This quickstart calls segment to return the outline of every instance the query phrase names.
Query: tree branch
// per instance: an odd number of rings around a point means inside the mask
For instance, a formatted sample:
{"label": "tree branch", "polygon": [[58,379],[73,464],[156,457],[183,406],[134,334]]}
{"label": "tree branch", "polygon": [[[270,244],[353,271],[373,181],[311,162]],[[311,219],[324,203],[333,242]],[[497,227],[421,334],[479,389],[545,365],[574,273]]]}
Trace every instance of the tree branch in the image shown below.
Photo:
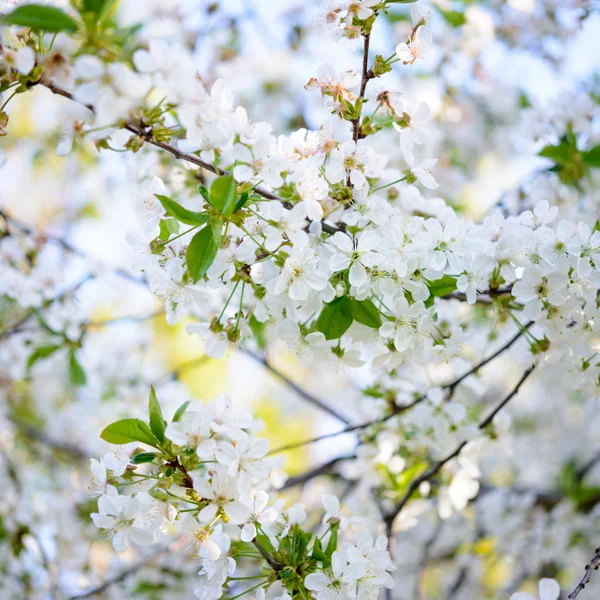
{"label": "tree branch", "polygon": [[345,460],[350,460],[356,458],[355,455],[349,455],[345,456],[339,456],[300,475],[288,478],[284,485],[278,489],[278,491],[285,490],[300,485],[304,485],[316,477],[330,473],[332,468],[337,464]]}
{"label": "tree branch", "polygon": [[[128,120],[123,123],[122,127],[126,130],[132,133],[149,144],[167,152],[179,160],[185,161],[217,175],[231,175],[229,171],[222,169],[204,161],[194,154],[184,152],[171,144],[157,140],[154,136],[152,131],[152,127],[147,126],[142,122],[136,123],[132,120]],[[76,102],[73,94],[54,85],[41,80],[32,85],[42,84],[53,93],[64,97]],[[275,194],[257,185],[253,190],[265,199],[279,201],[285,204],[287,203]],[[341,229],[323,222],[321,223],[323,231],[333,234]],[[83,105],[91,111],[95,114],[95,108],[91,105]]]}
{"label": "tree branch", "polygon": [[591,562],[585,567],[585,574],[577,585],[575,589],[568,595],[568,600],[573,600],[577,598],[591,579],[592,571],[597,570],[600,566],[600,548],[595,549],[595,555]]}
{"label": "tree branch", "polygon": [[284,374],[271,365],[266,358],[260,357],[245,347],[241,347],[241,350],[247,355],[263,365],[268,371],[280,379],[290,388],[300,396],[311,404],[326,412],[345,424],[349,424],[348,419],[339,413],[333,408],[329,406],[322,401],[311,394],[292,381]]}
{"label": "tree branch", "polygon": [[[355,425],[351,425],[339,431],[333,432],[291,444],[274,449],[268,454],[274,454],[294,449],[309,444],[314,443],[337,436],[361,430],[371,426],[386,422],[390,419],[412,408],[425,400],[427,395],[423,394],[410,403],[395,407],[389,414],[367,422]],[[534,323],[530,322],[495,352],[455,380],[442,386],[445,389],[453,390],[458,385],[465,379],[476,372],[512,346],[523,334],[523,330],[531,326]]]}

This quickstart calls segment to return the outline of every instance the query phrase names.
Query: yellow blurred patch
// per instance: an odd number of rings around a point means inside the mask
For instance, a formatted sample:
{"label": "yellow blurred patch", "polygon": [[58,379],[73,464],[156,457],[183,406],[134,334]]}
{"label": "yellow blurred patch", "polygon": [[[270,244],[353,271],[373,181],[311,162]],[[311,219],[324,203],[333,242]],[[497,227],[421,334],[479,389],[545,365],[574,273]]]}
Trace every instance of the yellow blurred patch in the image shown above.
{"label": "yellow blurred patch", "polygon": [[168,325],[161,315],[154,320],[155,338],[155,346],[163,355],[168,369],[180,371],[179,380],[187,386],[193,395],[206,401],[219,394],[224,392],[226,387],[227,363],[226,359],[214,360],[203,354],[202,342],[195,336],[189,335],[186,330],[186,325],[191,321],[185,320],[175,325]]}

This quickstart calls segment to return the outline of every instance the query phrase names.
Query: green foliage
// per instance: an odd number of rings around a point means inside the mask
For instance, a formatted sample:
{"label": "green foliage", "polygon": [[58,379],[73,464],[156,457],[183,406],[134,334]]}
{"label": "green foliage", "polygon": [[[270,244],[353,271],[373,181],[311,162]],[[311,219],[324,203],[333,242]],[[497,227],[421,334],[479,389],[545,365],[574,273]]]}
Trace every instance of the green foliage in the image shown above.
{"label": "green foliage", "polygon": [[353,319],[352,306],[351,300],[345,295],[335,299],[330,303],[325,305],[317,321],[317,330],[323,333],[327,340],[338,339],[345,333],[352,323]]}
{"label": "green foliage", "polygon": [[155,437],[162,443],[165,441],[165,435],[166,423],[163,417],[162,411],[153,386],[151,385],[149,399],[149,420],[150,428]]}
{"label": "green foliage", "polygon": [[431,295],[437,297],[442,297],[452,293],[456,290],[457,279],[449,275],[444,275],[443,277],[437,280],[433,281],[428,281],[427,286],[429,289]]}
{"label": "green foliage", "polygon": [[458,27],[463,25],[467,22],[464,13],[458,11],[450,10],[448,11],[439,9],[439,11],[449,25],[453,27]]}
{"label": "green foliage", "polygon": [[582,153],[582,162],[588,166],[593,167],[600,168],[600,145],[598,145],[587,151]]}
{"label": "green foliage", "polygon": [[179,222],[173,218],[167,219],[162,219],[159,224],[160,233],[158,237],[162,241],[168,241],[172,234],[178,234],[180,229],[179,226]]}
{"label": "green foliage", "polygon": [[561,181],[566,184],[577,185],[582,177],[587,174],[590,168],[600,168],[600,144],[586,151],[579,150],[577,146],[577,140],[572,130],[572,126],[569,126],[566,134],[557,145],[547,145],[537,154],[552,161],[556,164],[549,170],[557,173]]}
{"label": "green foliage", "polygon": [[102,21],[108,14],[113,6],[116,4],[116,0],[83,0],[81,11],[82,14],[89,14],[93,15],[95,23]]}
{"label": "green foliage", "polygon": [[351,299],[351,311],[353,319],[358,322],[369,327],[376,329],[380,327],[382,323],[380,314],[378,310],[371,300],[368,299],[361,301],[355,299]]}
{"label": "green foliage", "polygon": [[218,177],[212,182],[208,200],[211,205],[222,213],[224,217],[230,216],[234,211],[236,207],[236,184],[234,178],[230,175]]}
{"label": "green foliage", "polygon": [[150,428],[145,422],[139,419],[131,418],[127,418],[115,422],[107,426],[102,432],[100,437],[106,441],[113,444],[124,444],[132,442],[141,442],[154,447],[158,447],[158,442]]}
{"label": "green foliage", "polygon": [[186,254],[186,262],[189,274],[193,282],[196,282],[204,276],[214,261],[218,251],[221,239],[221,230],[222,224],[219,222],[210,226],[206,226],[197,233],[192,239],[188,247]]}
{"label": "green foliage", "polygon": [[80,386],[86,384],[87,378],[85,372],[78,361],[76,354],[75,349],[71,348],[69,352],[69,377],[70,381],[73,385]]}
{"label": "green foliage", "polygon": [[161,203],[166,212],[172,217],[185,224],[192,225],[192,226],[205,224],[210,220],[210,216],[206,213],[194,212],[189,210],[167,197],[167,196],[156,194],[156,196]]}
{"label": "green foliage", "polygon": [[36,31],[58,32],[65,31],[73,34],[78,28],[78,23],[63,11],[56,7],[38,4],[26,4],[17,8],[2,19],[3,25],[14,25],[28,27]]}
{"label": "green foliage", "polygon": [[49,345],[36,348],[32,354],[28,357],[26,368],[30,370],[36,362],[40,360],[48,357],[61,348],[61,345]]}
{"label": "green foliage", "polygon": [[571,460],[564,465],[558,477],[558,486],[562,493],[569,498],[581,509],[591,508],[597,503],[600,498],[600,486],[594,485],[585,485],[581,476],[576,462]]}
{"label": "green foliage", "polygon": [[172,420],[174,422],[179,422],[181,418],[185,412],[190,402],[189,400],[180,405],[179,407],[175,413]]}
{"label": "green foliage", "polygon": [[157,453],[149,452],[143,452],[136,454],[132,457],[130,462],[135,465],[152,462],[156,458],[159,456]]}

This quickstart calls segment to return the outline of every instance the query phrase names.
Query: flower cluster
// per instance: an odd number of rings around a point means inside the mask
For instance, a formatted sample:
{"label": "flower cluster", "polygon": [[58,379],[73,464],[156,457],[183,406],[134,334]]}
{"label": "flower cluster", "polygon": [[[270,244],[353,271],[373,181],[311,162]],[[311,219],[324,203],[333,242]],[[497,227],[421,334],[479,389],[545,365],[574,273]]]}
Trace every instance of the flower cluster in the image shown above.
{"label": "flower cluster", "polygon": [[[107,442],[126,444],[99,460],[91,459],[91,493],[100,494],[97,513],[91,515],[95,525],[106,531],[117,551],[123,551],[132,543],[140,545],[156,544],[168,534],[170,526],[174,526],[178,535],[191,544],[200,563],[200,586],[195,593],[202,600],[219,598],[235,583],[236,559],[246,544],[253,544],[265,559],[271,573],[267,576],[270,584],[278,580],[292,594],[313,591],[317,599],[328,599],[332,593],[368,600],[378,598],[381,586],[393,587],[394,582],[389,572],[395,569],[387,549],[387,537],[381,536],[374,540],[360,519],[346,517],[336,496],[324,496],[325,515],[320,536],[301,530],[307,515],[300,504],[286,510],[278,503],[269,504],[268,488],[270,468],[266,459],[268,444],[264,438],[255,438],[252,431],[256,424],[248,412],[235,410],[227,396],[220,396],[201,410],[187,410],[189,402],[184,402],[167,425],[153,388],[150,395],[148,423],[138,419],[126,419],[110,424],[101,435]],[[338,538],[353,537],[357,542],[343,541],[338,550]],[[232,534],[242,544],[232,547]]]}

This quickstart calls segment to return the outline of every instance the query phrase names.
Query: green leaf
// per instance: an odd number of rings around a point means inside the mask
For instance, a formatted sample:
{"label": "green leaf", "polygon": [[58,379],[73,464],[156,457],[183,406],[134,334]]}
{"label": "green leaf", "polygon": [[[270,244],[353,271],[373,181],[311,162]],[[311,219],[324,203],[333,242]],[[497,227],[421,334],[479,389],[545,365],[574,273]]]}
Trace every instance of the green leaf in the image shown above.
{"label": "green leaf", "polygon": [[133,455],[130,462],[135,465],[140,464],[152,462],[158,455],[157,453],[149,452],[144,452]]}
{"label": "green leaf", "polygon": [[227,217],[234,213],[236,202],[236,183],[234,179],[231,175],[227,175],[218,177],[213,181],[210,188],[209,201],[214,208],[222,212],[223,216]]}
{"label": "green leaf", "polygon": [[240,196],[240,197],[235,206],[234,212],[236,212],[240,209],[245,205],[249,198],[249,196],[248,192],[243,192]]}
{"label": "green leaf", "polygon": [[85,385],[87,380],[85,372],[78,361],[76,355],[75,350],[71,349],[69,352],[69,376],[70,382],[74,385],[78,386]]}
{"label": "green leaf", "polygon": [[326,560],[327,558],[324,552],[323,552],[321,544],[320,539],[317,538],[314,543],[312,551],[311,558],[320,561]]}
{"label": "green leaf", "polygon": [[190,225],[199,225],[207,223],[210,219],[210,216],[206,213],[194,212],[187,209],[164,195],[155,194],[168,214],[181,222]]}
{"label": "green leaf", "polygon": [[442,10],[440,9],[439,11],[445,19],[447,23],[453,27],[458,27],[465,24],[467,21],[464,13],[457,11],[452,10],[448,11]]}
{"label": "green leaf", "polygon": [[162,219],[159,224],[160,233],[159,234],[159,239],[163,241],[168,241],[172,233],[173,234],[178,234],[180,229],[179,226],[179,221],[173,218],[169,218],[167,219]]}
{"label": "green leaf", "polygon": [[317,321],[317,330],[323,333],[327,340],[338,339],[344,334],[353,322],[352,305],[351,301],[346,295],[333,300],[331,303],[325,305]]}
{"label": "green leaf", "polygon": [[444,275],[443,277],[437,280],[433,281],[428,281],[427,285],[430,291],[431,295],[439,297],[445,296],[455,291],[456,289],[457,279],[449,275]]}
{"label": "green leaf", "polygon": [[102,432],[100,437],[106,441],[113,444],[126,444],[132,442],[141,442],[154,447],[158,447],[157,441],[148,425],[143,420],[132,418],[127,418],[115,422],[107,426]]}
{"label": "green leaf", "polygon": [[149,420],[150,428],[155,437],[161,442],[164,442],[165,436],[166,423],[163,417],[161,408],[159,403],[153,386],[150,387],[149,404]]}
{"label": "green leaf", "polygon": [[360,323],[372,328],[378,329],[382,323],[379,312],[371,300],[367,299],[362,301],[351,299],[351,308],[353,319]]}
{"label": "green leaf", "polygon": [[339,525],[333,525],[331,533],[325,552],[326,556],[331,560],[332,554],[337,550],[338,533],[338,529]]}
{"label": "green leaf", "polygon": [[73,33],[78,30],[78,24],[70,16],[60,9],[53,6],[34,4],[27,4],[19,7],[2,18],[3,25],[15,25],[29,27],[34,30],[39,31],[57,32],[66,31]]}
{"label": "green leaf", "polygon": [[598,145],[587,151],[582,153],[582,161],[587,165],[593,167],[600,167],[600,145]]}
{"label": "green leaf", "polygon": [[58,345],[50,345],[46,346],[37,347],[32,354],[28,357],[26,369],[30,370],[35,363],[39,360],[48,357],[58,350],[62,346]]}
{"label": "green leaf", "polygon": [[258,533],[256,537],[257,540],[267,553],[272,554],[275,550],[275,549],[270,540],[266,535],[262,533]]}
{"label": "green leaf", "polygon": [[537,155],[551,160],[559,164],[568,164],[572,161],[573,155],[573,147],[568,142],[564,141],[557,145],[549,145],[543,148]]}
{"label": "green leaf", "polygon": [[257,320],[253,313],[248,320],[248,324],[254,336],[254,339],[257,345],[260,350],[264,350],[265,346],[265,334],[266,324]]}
{"label": "green leaf", "polygon": [[181,418],[185,412],[187,408],[190,403],[189,399],[181,405],[179,407],[175,413],[172,420],[174,422],[179,422]]}
{"label": "green leaf", "polygon": [[216,258],[220,243],[220,232],[216,235],[215,229],[211,226],[206,226],[194,235],[188,247],[186,255],[186,261],[189,273],[194,283],[204,276]]}
{"label": "green leaf", "polygon": [[208,189],[203,185],[202,184],[198,184],[197,188],[199,192],[203,197],[206,202],[210,204],[210,197]]}

